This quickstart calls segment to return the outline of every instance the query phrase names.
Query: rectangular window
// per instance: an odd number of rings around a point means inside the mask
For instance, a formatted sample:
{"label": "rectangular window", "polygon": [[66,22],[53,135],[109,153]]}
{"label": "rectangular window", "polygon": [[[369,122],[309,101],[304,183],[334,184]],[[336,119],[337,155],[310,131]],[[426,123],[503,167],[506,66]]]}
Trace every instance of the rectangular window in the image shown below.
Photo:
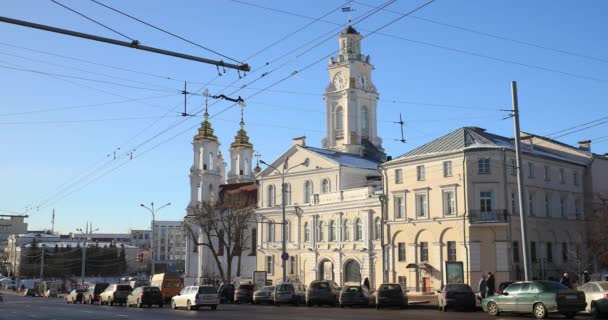
{"label": "rectangular window", "polygon": [[428,242],[420,242],[420,261],[423,262],[428,262]]}
{"label": "rectangular window", "polygon": [[274,274],[273,273],[274,265],[273,256],[266,256],[266,272],[270,275]]}
{"label": "rectangular window", "polygon": [[560,183],[565,183],[565,170],[564,168],[560,168],[559,171],[560,179]]}
{"label": "rectangular window", "polygon": [[510,161],[510,169],[511,175],[515,176],[517,173],[517,167],[516,160],[512,159]]}
{"label": "rectangular window", "polygon": [[416,205],[417,217],[426,217],[427,215],[427,195],[425,194],[416,194]]}
{"label": "rectangular window", "polygon": [[531,260],[532,262],[536,262],[537,261],[536,242],[532,241],[531,243],[530,241],[530,250]]}
{"label": "rectangular window", "polygon": [[513,255],[513,261],[514,263],[518,263],[520,261],[519,258],[519,248],[518,241],[513,241],[512,253]]}
{"label": "rectangular window", "polygon": [[452,189],[448,191],[443,191],[443,210],[444,215],[454,215],[456,212],[456,206],[455,193]]}
{"label": "rectangular window", "polygon": [[480,212],[486,213],[488,212],[492,212],[492,201],[493,195],[492,191],[481,191],[480,194]]}
{"label": "rectangular window", "polygon": [[562,218],[565,217],[566,217],[566,201],[564,197],[560,198],[560,214]]}
{"label": "rectangular window", "polygon": [[544,169],[544,175],[545,181],[550,181],[550,170],[549,166],[545,166]]}
{"label": "rectangular window", "polygon": [[451,177],[452,175],[452,161],[446,161],[444,162],[443,163],[443,173],[444,177]]}
{"label": "rectangular window", "polygon": [[418,166],[417,167],[417,180],[420,181],[425,180],[425,167],[422,165]]}
{"label": "rectangular window", "polygon": [[545,211],[546,217],[550,217],[551,215],[551,207],[550,198],[550,194],[546,193],[545,194]]}
{"label": "rectangular window", "polygon": [[574,185],[579,185],[578,177],[578,173],[576,171],[575,173],[574,171],[573,176]]}
{"label": "rectangular window", "polygon": [[395,196],[394,199],[394,206],[395,218],[403,218],[404,216],[404,208],[403,197],[399,196]]}
{"label": "rectangular window", "polygon": [[289,267],[290,265],[289,271],[290,271],[289,273],[293,275],[294,273],[295,275],[296,267],[296,257],[294,256],[290,256],[289,259]]}
{"label": "rectangular window", "polygon": [[567,242],[563,242],[562,245],[562,260],[563,262],[567,262],[568,260],[568,244]]}
{"label": "rectangular window", "polygon": [[575,214],[579,215],[581,213],[580,210],[581,206],[580,205],[580,199],[575,199],[574,206],[575,206],[574,210],[575,208]]}
{"label": "rectangular window", "polygon": [[513,215],[518,214],[518,205],[516,196],[515,192],[511,192],[511,205],[512,211],[511,211]]}
{"label": "rectangular window", "polygon": [[481,174],[489,174],[490,172],[490,160],[489,158],[485,158],[483,159],[479,159],[478,162],[478,173]]}
{"label": "rectangular window", "polygon": [[404,182],[403,181],[402,169],[396,169],[395,172],[395,182],[396,184],[400,184]]}
{"label": "rectangular window", "polygon": [[456,249],[456,242],[454,241],[448,241],[447,244],[447,260],[450,261],[455,261],[457,260]]}
{"label": "rectangular window", "polygon": [[535,216],[534,207],[534,195],[533,193],[529,193],[529,197],[528,201],[529,207],[529,213],[527,213],[531,216]]}
{"label": "rectangular window", "polygon": [[534,164],[530,162],[528,164],[528,178],[534,178]]}
{"label": "rectangular window", "polygon": [[398,261],[406,261],[406,247],[405,243],[401,242],[399,243],[398,244]]}
{"label": "rectangular window", "polygon": [[553,260],[552,243],[548,242],[547,244],[546,242],[546,258],[548,262],[552,262]]}

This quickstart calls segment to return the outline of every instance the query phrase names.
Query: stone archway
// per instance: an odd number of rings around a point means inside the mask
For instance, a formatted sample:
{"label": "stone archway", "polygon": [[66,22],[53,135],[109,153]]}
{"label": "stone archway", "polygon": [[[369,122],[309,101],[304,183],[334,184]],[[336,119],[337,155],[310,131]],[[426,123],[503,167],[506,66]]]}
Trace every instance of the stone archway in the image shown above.
{"label": "stone archway", "polygon": [[319,262],[318,269],[318,280],[334,280],[334,266],[333,262],[328,259],[324,259]]}
{"label": "stone archway", "polygon": [[361,268],[359,262],[355,260],[349,260],[344,266],[344,283],[348,282],[361,283]]}

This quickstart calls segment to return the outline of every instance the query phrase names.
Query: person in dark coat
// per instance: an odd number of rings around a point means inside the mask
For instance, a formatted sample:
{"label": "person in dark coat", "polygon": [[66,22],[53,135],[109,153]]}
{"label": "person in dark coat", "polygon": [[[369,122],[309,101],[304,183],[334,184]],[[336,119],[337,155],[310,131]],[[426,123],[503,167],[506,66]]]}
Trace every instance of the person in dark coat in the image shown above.
{"label": "person in dark coat", "polygon": [[368,292],[370,289],[370,282],[368,278],[367,277],[364,279],[363,286],[367,288]]}
{"label": "person in dark coat", "polygon": [[496,290],[495,278],[493,274],[490,272],[488,272],[488,277],[486,281],[487,292],[486,296],[493,296]]}
{"label": "person in dark coat", "polygon": [[565,274],[561,277],[560,282],[563,285],[571,289],[571,282],[568,273],[563,273]]}
{"label": "person in dark coat", "polygon": [[586,269],[583,273],[583,282],[584,284],[590,282],[590,276],[587,270]]}

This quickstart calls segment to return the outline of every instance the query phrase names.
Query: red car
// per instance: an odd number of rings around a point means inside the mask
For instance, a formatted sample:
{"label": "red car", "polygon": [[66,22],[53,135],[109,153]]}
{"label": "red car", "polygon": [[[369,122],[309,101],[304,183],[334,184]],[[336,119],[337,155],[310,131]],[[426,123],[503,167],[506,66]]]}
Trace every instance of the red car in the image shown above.
{"label": "red car", "polygon": [[253,301],[253,294],[255,290],[255,288],[253,284],[240,284],[236,289],[234,293],[234,303],[252,303]]}

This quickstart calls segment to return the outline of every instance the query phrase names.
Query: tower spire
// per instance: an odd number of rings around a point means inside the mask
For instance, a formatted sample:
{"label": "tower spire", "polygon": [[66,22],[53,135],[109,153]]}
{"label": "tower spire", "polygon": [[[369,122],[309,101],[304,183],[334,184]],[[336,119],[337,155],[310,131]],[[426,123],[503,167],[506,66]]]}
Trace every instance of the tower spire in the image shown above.
{"label": "tower spire", "polygon": [[205,121],[208,121],[209,114],[208,113],[208,101],[209,93],[208,89],[205,89],[204,93],[203,91],[203,95],[205,98],[205,111],[204,115]]}
{"label": "tower spire", "polygon": [[209,121],[208,104],[208,98],[210,95],[208,89],[204,89],[203,96],[205,96],[205,108],[204,119],[199,129],[198,134],[194,138],[194,140],[212,140],[217,141],[217,137],[213,134],[214,131]]}

